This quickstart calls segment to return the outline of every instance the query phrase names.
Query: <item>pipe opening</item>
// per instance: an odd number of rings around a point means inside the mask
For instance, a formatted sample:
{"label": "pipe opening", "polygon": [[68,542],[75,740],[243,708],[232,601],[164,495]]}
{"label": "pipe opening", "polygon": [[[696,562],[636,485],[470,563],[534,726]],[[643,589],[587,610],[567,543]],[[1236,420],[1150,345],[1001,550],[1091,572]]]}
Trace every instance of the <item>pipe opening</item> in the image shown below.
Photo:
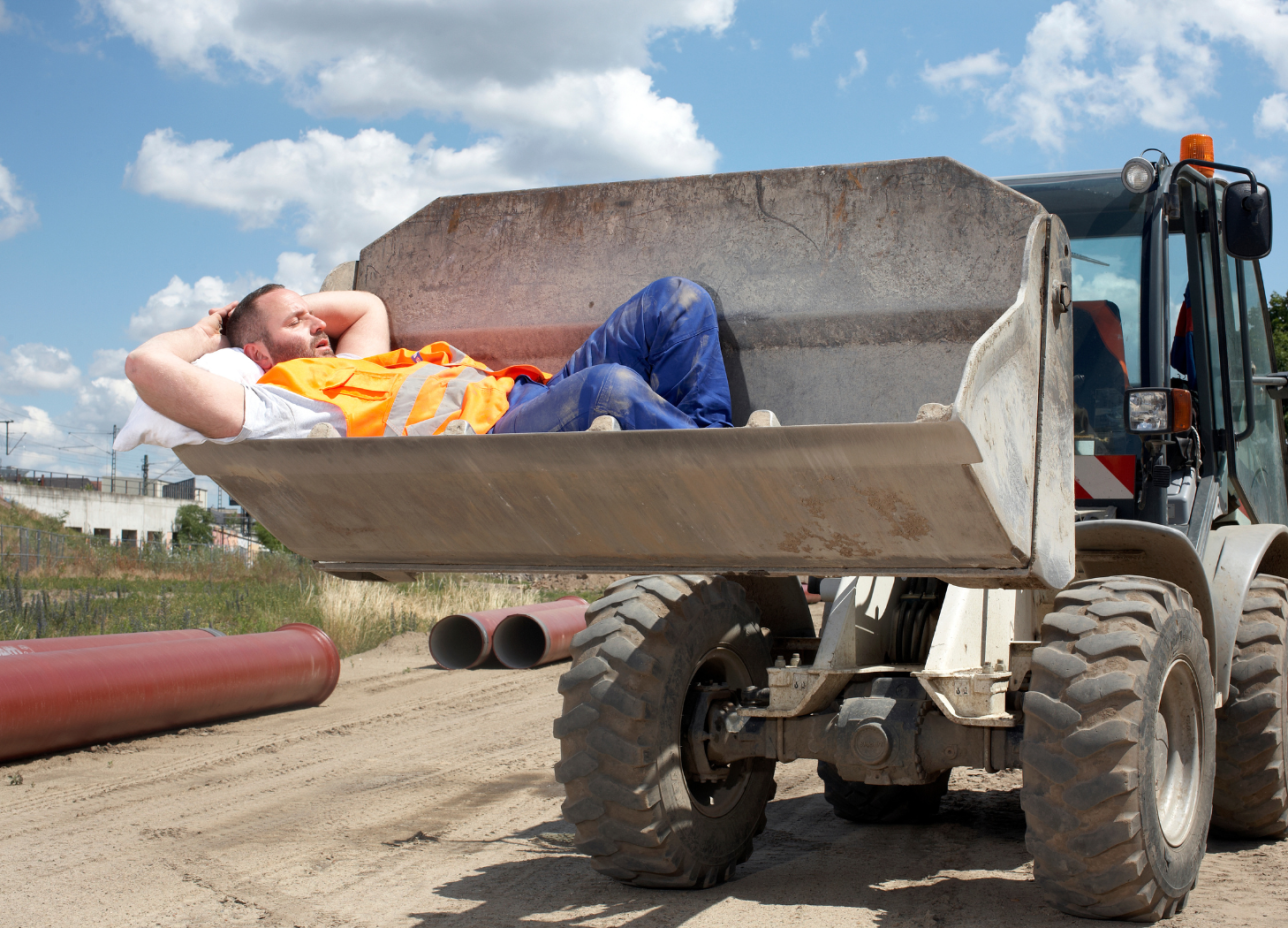
{"label": "pipe opening", "polygon": [[540,621],[530,615],[516,614],[506,618],[496,629],[493,646],[495,655],[504,666],[514,669],[526,669],[537,665],[543,658],[548,647],[548,638]]}
{"label": "pipe opening", "polygon": [[444,669],[452,670],[473,667],[481,663],[486,658],[488,645],[486,632],[478,622],[466,615],[457,614],[445,617],[435,624],[429,636],[429,645],[432,657]]}

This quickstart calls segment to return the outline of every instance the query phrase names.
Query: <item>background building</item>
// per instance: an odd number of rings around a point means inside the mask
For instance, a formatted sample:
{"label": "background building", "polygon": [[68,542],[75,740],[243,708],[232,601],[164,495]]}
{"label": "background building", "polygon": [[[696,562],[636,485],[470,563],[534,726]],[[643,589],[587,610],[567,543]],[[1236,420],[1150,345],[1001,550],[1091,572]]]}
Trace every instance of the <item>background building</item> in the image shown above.
{"label": "background building", "polygon": [[60,518],[67,530],[101,537],[120,544],[167,543],[172,540],[175,518],[180,507],[187,504],[206,505],[206,491],[196,487],[193,479],[172,483],[135,477],[92,477],[2,468],[0,472],[0,497],[46,515]]}

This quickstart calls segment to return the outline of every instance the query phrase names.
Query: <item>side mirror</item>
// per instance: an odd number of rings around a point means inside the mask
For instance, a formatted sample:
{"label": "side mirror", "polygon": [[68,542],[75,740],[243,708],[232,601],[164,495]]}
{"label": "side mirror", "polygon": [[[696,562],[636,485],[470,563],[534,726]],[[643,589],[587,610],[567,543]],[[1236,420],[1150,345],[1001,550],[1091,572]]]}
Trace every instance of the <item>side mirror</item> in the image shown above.
{"label": "side mirror", "polygon": [[1234,257],[1242,259],[1257,259],[1266,257],[1271,252],[1272,238],[1272,217],[1270,192],[1264,185],[1247,181],[1229,183],[1226,189],[1223,214],[1223,225],[1227,252]]}

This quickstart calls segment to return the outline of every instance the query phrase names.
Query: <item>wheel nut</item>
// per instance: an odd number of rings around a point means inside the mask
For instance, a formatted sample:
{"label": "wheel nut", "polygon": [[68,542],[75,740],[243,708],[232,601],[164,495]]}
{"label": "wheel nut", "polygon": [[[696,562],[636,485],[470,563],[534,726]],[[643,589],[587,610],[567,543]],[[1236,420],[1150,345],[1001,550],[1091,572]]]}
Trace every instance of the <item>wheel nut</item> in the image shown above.
{"label": "wheel nut", "polygon": [[852,738],[852,750],[862,763],[869,765],[877,765],[886,760],[890,752],[890,744],[889,739],[882,725],[876,722],[868,722],[858,727]]}

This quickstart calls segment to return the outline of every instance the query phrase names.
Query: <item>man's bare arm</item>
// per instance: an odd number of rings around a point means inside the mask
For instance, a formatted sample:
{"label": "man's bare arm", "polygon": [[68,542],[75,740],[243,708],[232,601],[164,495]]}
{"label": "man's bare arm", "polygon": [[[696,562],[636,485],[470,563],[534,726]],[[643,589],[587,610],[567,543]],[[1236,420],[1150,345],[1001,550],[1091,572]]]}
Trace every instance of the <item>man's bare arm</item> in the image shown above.
{"label": "man's bare arm", "polygon": [[229,345],[220,333],[223,318],[237,304],[230,304],[210,314],[192,327],[155,336],[131,352],[126,358],[125,371],[143,401],[163,415],[192,429],[209,438],[234,438],[242,429],[245,417],[245,388],[240,384],[196,367],[191,363],[207,353]]}
{"label": "man's bare arm", "polygon": [[335,352],[365,357],[390,351],[390,332],[386,307],[379,297],[364,291],[327,291],[302,296],[312,314],[323,321]]}

